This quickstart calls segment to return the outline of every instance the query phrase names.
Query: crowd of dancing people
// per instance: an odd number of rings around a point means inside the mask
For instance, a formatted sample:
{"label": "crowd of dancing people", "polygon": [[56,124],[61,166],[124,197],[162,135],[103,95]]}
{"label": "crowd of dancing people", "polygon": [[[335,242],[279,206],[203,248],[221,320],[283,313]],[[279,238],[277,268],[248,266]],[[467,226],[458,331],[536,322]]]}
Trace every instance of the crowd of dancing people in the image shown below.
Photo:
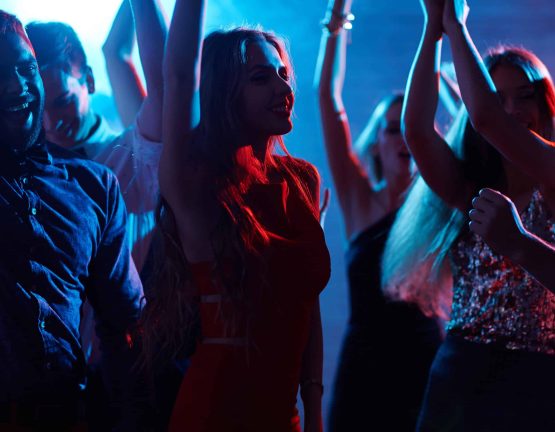
{"label": "crowd of dancing people", "polygon": [[[123,133],[116,133],[103,113],[93,109],[94,75],[77,33],[66,23],[34,21],[24,26],[15,15],[0,10],[0,345],[0,431],[322,432],[324,428],[322,409],[323,340],[319,296],[329,281],[331,264],[322,226],[330,194],[320,195],[320,175],[313,164],[290,155],[282,137],[291,131],[295,97],[294,72],[285,42],[272,32],[245,26],[203,34],[206,0],[176,0],[169,26],[157,0],[123,0],[102,49]],[[350,316],[335,374],[326,431],[555,431],[555,270],[555,88],[547,68],[532,52],[521,47],[499,46],[480,57],[466,24],[469,10],[466,0],[421,0],[423,30],[404,93],[393,91],[379,102],[359,137],[354,142],[342,99],[352,0],[329,0],[316,67],[316,83],[325,152],[345,229]],[[440,92],[442,41],[448,37],[458,84]],[[438,132],[436,111],[442,99],[453,117],[447,134]],[[131,58],[136,43],[145,86]],[[297,408],[298,394],[303,404],[302,417]]]}

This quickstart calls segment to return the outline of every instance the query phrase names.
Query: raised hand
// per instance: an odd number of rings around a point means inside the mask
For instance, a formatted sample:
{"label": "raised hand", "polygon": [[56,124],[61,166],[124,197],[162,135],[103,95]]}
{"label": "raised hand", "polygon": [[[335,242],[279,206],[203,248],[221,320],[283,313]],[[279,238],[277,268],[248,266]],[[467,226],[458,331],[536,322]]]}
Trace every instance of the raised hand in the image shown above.
{"label": "raised hand", "polygon": [[491,189],[485,188],[480,191],[478,195],[472,201],[473,208],[469,213],[470,219],[469,228],[474,232],[481,236],[492,249],[501,254],[509,256],[513,255],[515,246],[521,243],[517,240],[521,239],[526,230],[522,224],[519,214],[514,204],[510,199],[499,192]]}
{"label": "raised hand", "polygon": [[445,0],[445,4],[442,18],[444,30],[448,33],[448,30],[454,26],[458,26],[460,25],[465,26],[469,11],[469,7],[466,0]]}

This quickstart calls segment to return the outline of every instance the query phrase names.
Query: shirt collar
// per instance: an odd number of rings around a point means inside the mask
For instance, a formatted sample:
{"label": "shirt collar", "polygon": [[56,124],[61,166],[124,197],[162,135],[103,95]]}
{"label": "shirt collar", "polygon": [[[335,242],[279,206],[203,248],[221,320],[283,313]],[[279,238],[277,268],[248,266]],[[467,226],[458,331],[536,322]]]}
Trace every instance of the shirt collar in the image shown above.
{"label": "shirt collar", "polygon": [[25,165],[28,161],[35,165],[52,165],[52,157],[48,150],[47,144],[45,138],[44,130],[42,130],[35,144],[22,151],[4,150],[0,148],[0,168],[3,172],[8,171],[13,171],[17,167]]}

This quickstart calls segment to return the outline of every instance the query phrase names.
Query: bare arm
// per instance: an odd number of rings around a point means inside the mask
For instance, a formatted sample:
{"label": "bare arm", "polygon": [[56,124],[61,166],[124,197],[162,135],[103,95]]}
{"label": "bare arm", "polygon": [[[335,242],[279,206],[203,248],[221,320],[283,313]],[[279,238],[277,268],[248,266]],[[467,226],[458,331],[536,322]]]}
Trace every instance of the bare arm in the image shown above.
{"label": "bare arm", "polygon": [[301,385],[301,397],[303,401],[305,416],[304,432],[322,432],[322,426],[321,401],[323,391],[322,380],[323,358],[323,340],[319,301],[317,301],[312,312],[310,328],[310,336],[303,356],[300,385]]}
{"label": "bare arm", "polygon": [[467,108],[474,128],[483,136],[501,153],[517,167],[539,182],[551,188],[555,187],[555,147],[553,142],[547,141],[512,118],[505,110],[497,96],[495,87],[466,27],[466,20],[468,9],[465,0],[446,0],[443,20],[446,33],[449,37],[463,101]]}
{"label": "bare arm", "polygon": [[361,201],[370,201],[373,193],[369,180],[352,149],[352,141],[350,127],[343,103],[342,94],[345,75],[346,51],[346,31],[341,28],[342,24],[340,16],[349,11],[352,0],[331,0],[329,6],[335,13],[328,13],[330,31],[323,31],[316,70],[315,83],[318,93],[320,112],[324,135],[324,141],[328,160],[343,216],[345,221],[348,237],[357,230],[355,216],[360,212],[356,210],[362,205]]}
{"label": "bare arm", "polygon": [[182,180],[188,170],[184,168],[184,164],[190,159],[193,133],[200,120],[199,91],[200,77],[200,66],[205,0],[177,0],[175,6],[167,42],[164,60],[164,64],[163,133],[163,149],[160,162],[159,175],[161,193],[170,204],[174,210],[180,203],[184,194],[183,188],[185,184]]}
{"label": "bare arm", "polygon": [[124,0],[118,11],[106,40],[102,48],[105,60],[107,71],[116,105],[117,110],[124,127],[131,125],[135,119],[145,96],[145,92],[136,70],[131,60],[132,53],[135,41],[135,28],[130,5],[128,0]]}
{"label": "bare arm", "polygon": [[164,88],[162,66],[167,30],[165,21],[159,5],[158,0],[130,0],[135,22],[140,59],[146,82],[147,94],[138,114],[137,121],[140,133],[151,141],[162,141],[162,104]]}
{"label": "bare arm", "polygon": [[465,210],[471,197],[471,189],[465,180],[461,161],[457,158],[451,149],[435,129],[435,116],[438,100],[438,79],[442,29],[441,20],[442,0],[422,0],[425,17],[424,31],[408,80],[402,118],[403,133],[408,146],[415,160],[421,175],[433,191],[445,201],[448,205]]}
{"label": "bare arm", "polygon": [[495,251],[508,257],[514,262],[519,265],[529,273],[546,288],[555,293],[555,273],[553,269],[555,265],[555,247],[526,230],[521,221],[518,212],[510,199],[499,192],[489,189],[483,189],[472,202],[474,207],[470,212],[470,229],[481,236]]}

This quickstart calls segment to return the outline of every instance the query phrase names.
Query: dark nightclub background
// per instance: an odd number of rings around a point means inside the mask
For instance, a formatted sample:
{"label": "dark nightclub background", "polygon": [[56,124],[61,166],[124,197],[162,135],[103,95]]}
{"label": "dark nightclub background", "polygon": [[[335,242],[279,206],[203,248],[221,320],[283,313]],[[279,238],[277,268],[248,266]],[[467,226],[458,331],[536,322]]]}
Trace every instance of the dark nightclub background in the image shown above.
{"label": "dark nightclub background", "polygon": [[[404,88],[407,74],[420,37],[422,17],[418,0],[354,0],[353,11],[356,17],[350,39],[344,98],[354,137],[358,135],[377,101],[391,90]],[[211,0],[207,12],[207,31],[223,26],[245,23],[259,24],[287,38],[290,45],[297,81],[294,129],[285,140],[292,155],[306,158],[317,166],[322,176],[324,187],[333,188],[324,153],[313,81],[314,70],[321,34],[320,22],[327,7],[327,0]],[[479,50],[483,52],[487,47],[501,43],[522,45],[534,51],[546,64],[551,72],[555,74],[555,0],[468,0],[471,8],[469,26]],[[0,0],[0,8],[16,14],[25,23],[36,19],[65,21],[73,26],[81,37],[96,76],[98,93],[95,97],[96,108],[107,116],[116,116],[109,97],[110,93],[100,48],[120,4],[120,0]],[[347,318],[348,301],[343,256],[345,245],[345,238],[336,200],[332,191],[332,199],[326,222],[325,231],[332,258],[332,279],[321,297],[325,350],[324,375],[324,416],[328,407],[337,356]],[[174,0],[162,0],[167,16],[171,15]],[[447,52],[443,60],[450,59]]]}

